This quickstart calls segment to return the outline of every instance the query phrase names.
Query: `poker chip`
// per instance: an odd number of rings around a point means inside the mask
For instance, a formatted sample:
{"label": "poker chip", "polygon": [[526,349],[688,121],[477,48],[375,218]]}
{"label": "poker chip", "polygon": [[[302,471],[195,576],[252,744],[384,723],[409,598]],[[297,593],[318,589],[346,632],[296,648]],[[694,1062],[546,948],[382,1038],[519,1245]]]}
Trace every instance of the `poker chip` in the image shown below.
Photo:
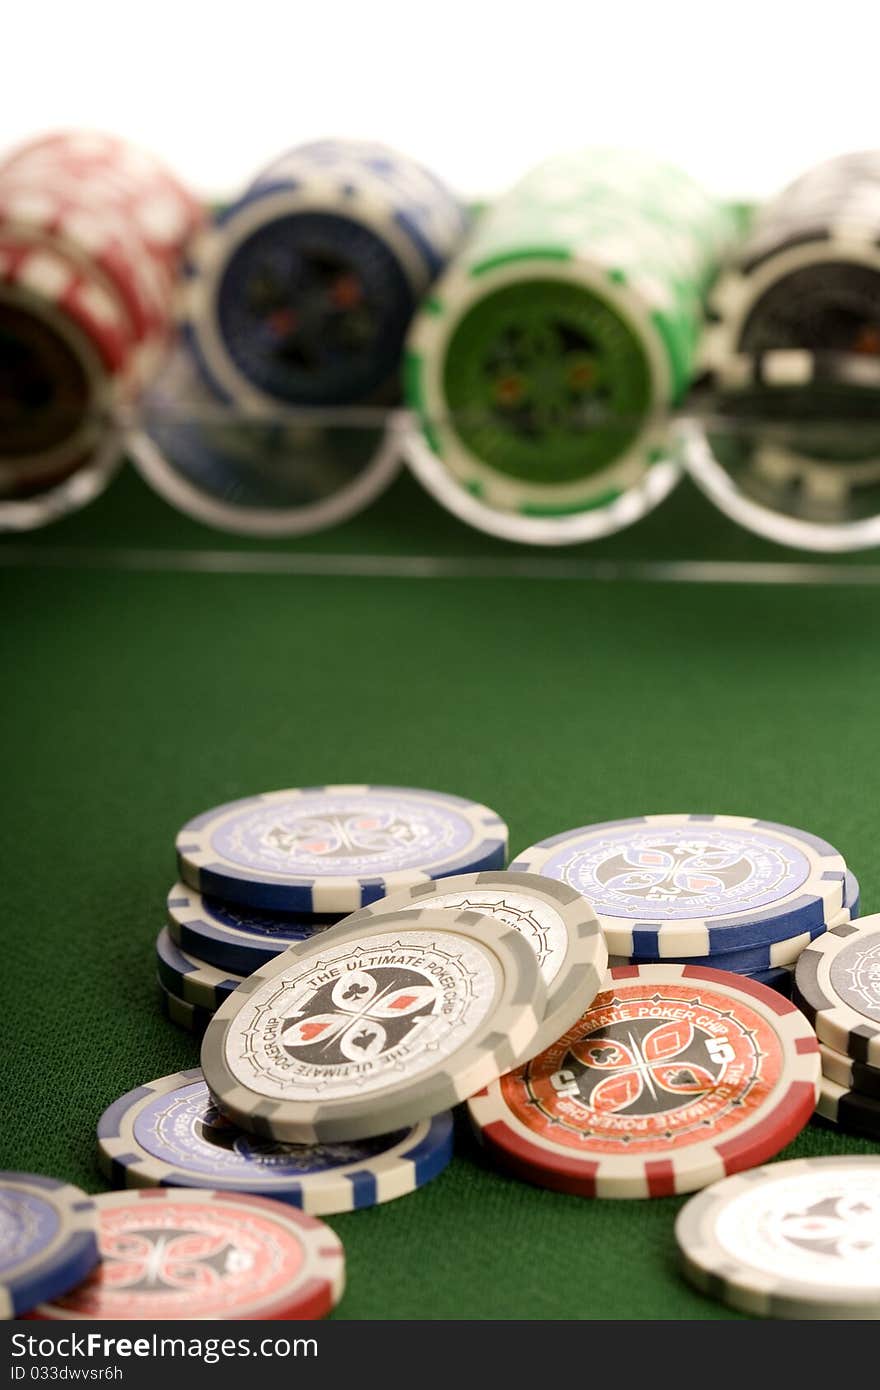
{"label": "poker chip", "polygon": [[336,1235],[322,1222],[286,1204],[247,1194],[196,1189],[154,1187],[102,1194],[96,1198],[101,1263],[89,1278],[66,1296],[41,1303],[33,1316],[53,1320],[241,1320],[312,1319],[326,1316],[338,1302],[344,1289],[344,1250]]}
{"label": "poker chip", "polygon": [[36,138],[6,155],[0,163],[0,180],[25,175],[56,185],[65,180],[88,186],[92,200],[122,216],[150,254],[173,269],[205,219],[202,205],[163,163],[148,152],[105,132],[61,131]]}
{"label": "poker chip", "polygon": [[200,1036],[206,1029],[213,1016],[213,1010],[186,1001],[167,989],[161,978],[157,976],[159,985],[161,1007],[165,1016],[177,1026]]}
{"label": "poker chip", "polygon": [[204,1037],[201,1058],[205,1079],[220,1112],[249,1132],[287,1142],[306,1143],[367,1138],[400,1129],[446,1110],[506,1070],[528,1050],[543,1021],[547,994],[534,952],[520,933],[495,918],[474,912],[409,910],[330,929],[316,942],[293,947],[255,973],[219,1007]]}
{"label": "poker chip", "polygon": [[[738,951],[718,951],[707,957],[690,956],[668,957],[663,959],[695,965],[703,965],[749,976],[776,988],[790,997],[793,980],[793,971],[798,958],[805,948],[829,929],[846,923],[857,917],[860,907],[860,888],[855,875],[847,869],[844,882],[844,900],[847,905],[825,924],[814,926],[796,937]],[[633,957],[611,954],[608,962],[610,967],[658,963],[656,956]]]}
{"label": "poker chip", "polygon": [[880,1102],[880,1069],[865,1063],[855,1061],[820,1042],[820,1053],[823,1076],[847,1091],[853,1091]]}
{"label": "poker chip", "polygon": [[242,983],[243,976],[226,973],[181,950],[171,938],[167,929],[163,928],[158,935],[156,941],[157,971],[160,982],[168,992],[175,995],[182,1001],[213,1011]]}
{"label": "poker chip", "polygon": [[862,1095],[839,1084],[823,1073],[815,1112],[824,1119],[849,1132],[880,1142],[880,1099]]}
{"label": "poker chip", "polygon": [[395,391],[404,336],[416,304],[459,243],[467,226],[463,209],[441,182],[409,158],[371,141],[322,140],[294,148],[268,165],[193,248],[183,310],[183,332],[214,395],[244,406],[336,406],[389,400]]}
{"label": "poker chip", "polygon": [[322,917],[316,915],[289,917],[240,908],[217,899],[203,896],[179,881],[170,890],[167,900],[167,923],[170,936],[182,950],[213,966],[238,976],[247,976],[291,945],[310,940],[318,933],[338,920],[336,916]]}
{"label": "poker chip", "polygon": [[218,806],[188,822],[176,837],[180,878],[203,894],[256,909],[342,915],[396,890],[448,875],[503,867],[507,849],[507,827],[494,812],[478,803],[444,793],[410,788],[356,785],[303,788],[266,793]]}
{"label": "poker chip", "polygon": [[760,209],[736,257],[712,289],[711,301],[717,320],[704,345],[707,364],[721,387],[736,390],[747,384],[815,387],[837,369],[839,380],[845,377],[847,360],[852,364],[855,385],[868,374],[866,385],[877,384],[870,371],[879,350],[876,299],[880,276],[877,238],[880,227],[880,163],[856,161],[846,155],[808,170]]}
{"label": "poker chip", "polygon": [[[820,923],[794,937],[760,946],[732,951],[717,951],[705,956],[687,955],[683,952],[660,956],[656,953],[641,954],[630,957],[614,954],[610,958],[613,965],[663,963],[668,960],[696,965],[704,965],[737,973],[748,974],[794,964],[804,949],[828,930],[826,923]],[[850,921],[849,910],[844,908],[831,921],[829,925],[834,926]]]}
{"label": "poker chip", "polygon": [[453,1135],[452,1115],[448,1111],[392,1134],[357,1142],[316,1145],[286,1145],[259,1139],[230,1125],[214,1107],[199,1068],[156,1080],[127,1093],[106,1109],[98,1124],[98,1157],[104,1174],[117,1187],[208,1187],[272,1197],[318,1216],[343,1212],[381,1204],[416,1190],[443,1171],[452,1157]]}
{"label": "poker chip", "polygon": [[[728,971],[733,974],[740,974],[773,988],[790,997],[793,981],[794,965],[776,967],[760,970],[737,970],[728,964],[725,956],[718,956],[711,961],[711,968]],[[624,957],[610,955],[608,959],[609,969],[624,967],[636,964],[655,964],[659,962],[633,962]],[[702,963],[689,959],[681,959],[680,964],[698,964]]]}
{"label": "poker chip", "polygon": [[880,1221],[880,1157],[843,1156],[791,1160],[753,1169],[717,1183],[687,1202],[677,1217],[675,1231],[685,1276],[695,1287],[745,1314],[786,1319],[877,1318],[880,1314],[880,1255],[877,1232]]}
{"label": "poker chip", "polygon": [[10,366],[10,391],[2,398],[3,430],[0,439],[0,492],[27,492],[63,479],[91,451],[95,451],[121,396],[120,388],[129,360],[131,342],[126,322],[116,303],[93,277],[56,249],[19,243],[0,237],[0,335]]}
{"label": "poker chip", "polygon": [[52,182],[4,178],[0,172],[0,233],[25,244],[43,245],[60,251],[88,272],[99,275],[104,292],[119,300],[133,341],[142,345],[166,333],[170,323],[172,300],[172,282],[167,272],[158,273],[138,240],[131,235],[123,220],[109,208],[89,206],[79,183],[64,187]]}
{"label": "poker chip", "polygon": [[[181,248],[200,217],[196,204],[159,165],[110,137],[85,137],[69,132],[32,142],[0,161],[0,346],[5,366],[0,415],[0,531],[22,531],[43,525],[87,504],[103,490],[122,462],[127,419],[133,402],[162,359],[171,329],[173,285]],[[147,233],[142,213],[160,213],[154,224],[163,219],[170,200],[187,198],[190,210],[179,242],[167,241],[161,250]]]}
{"label": "poker chip", "polygon": [[185,349],[151,398],[133,456],[145,479],[173,505],[209,525],[243,534],[282,536],[308,534],[342,522],[371,504],[398,474],[402,462],[399,441],[400,366],[404,337],[415,306],[458,244],[468,225],[462,208],[442,183],[410,159],[373,142],[323,140],[299,147],[274,160],[193,244],[181,297],[181,338]]}
{"label": "poker chip", "polygon": [[442,504],[476,527],[507,539],[538,544],[566,544],[593,538],[631,523],[666,496],[680,475],[670,453],[665,416],[689,386],[702,316],[702,297],[732,231],[728,214],[680,171],[623,151],[588,150],[551,160],[531,172],[478,219],[474,232],[415,317],[407,347],[407,398],[418,423],[406,438],[407,460],[419,480]]}
{"label": "poker chip", "polygon": [[815,1028],[820,1040],[854,1060],[880,1068],[880,915],[873,915],[831,929],[803,952],[797,963],[793,997]]}
{"label": "poker chip", "polygon": [[[717,954],[765,947],[819,929],[844,908],[846,863],[834,847],[811,833],[772,822],[737,816],[700,814],[664,814],[588,825],[545,839],[521,853],[510,866],[513,870],[543,874],[568,884],[583,894],[598,913],[610,952],[630,958],[713,957]],[[784,963],[770,958],[765,966]]]}
{"label": "poker chip", "polygon": [[78,1188],[51,1178],[22,1172],[0,1171],[0,1320],[21,1317],[42,1301],[63,1295],[89,1275],[98,1262],[97,1217],[94,1201]]}
{"label": "poker chip", "polygon": [[861,892],[859,880],[851,870],[847,870],[845,878],[845,892],[844,903],[849,912],[851,921],[859,918],[861,911]]}
{"label": "poker chip", "polygon": [[820,1066],[817,1039],[801,1013],[777,993],[754,981],[713,969],[668,964],[615,969],[585,1015],[544,1053],[474,1095],[467,1104],[472,1123],[493,1159],[515,1176],[555,1190],[588,1197],[639,1198],[694,1191],[740,1169],[764,1162],[782,1149],[809,1122],[818,1092]]}
{"label": "poker chip", "polygon": [[514,874],[502,870],[447,878],[406,889],[379,900],[344,920],[342,927],[412,908],[465,910],[485,914],[518,931],[534,950],[548,994],[542,1026],[528,1047],[532,1056],[560,1036],[581,1014],[600,989],[607,967],[607,949],[595,914],[578,892],[534,875]]}
{"label": "poker chip", "polygon": [[724,513],[759,533],[808,549],[841,550],[876,544],[877,393],[880,382],[880,166],[845,156],[807,171],[756,212],[751,229],[708,295],[713,321],[703,338],[703,366],[717,397],[710,409],[715,422],[709,439],[692,435],[686,458],[695,481]]}

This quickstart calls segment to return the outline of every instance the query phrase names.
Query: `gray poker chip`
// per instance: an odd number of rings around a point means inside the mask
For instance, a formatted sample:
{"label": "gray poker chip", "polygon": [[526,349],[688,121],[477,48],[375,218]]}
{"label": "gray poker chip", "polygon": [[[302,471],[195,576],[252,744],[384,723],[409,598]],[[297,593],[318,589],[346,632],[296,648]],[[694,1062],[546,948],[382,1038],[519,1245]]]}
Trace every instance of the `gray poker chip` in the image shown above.
{"label": "gray poker chip", "polygon": [[848,1091],[855,1091],[860,1095],[880,1101],[880,1069],[854,1060],[838,1052],[823,1042],[820,1047],[823,1075]]}
{"label": "gray poker chip", "polygon": [[413,910],[326,931],[317,943],[293,947],[254,974],[221,1005],[207,1029],[202,1047],[202,1070],[219,1110],[242,1128],[286,1142],[307,1143],[368,1138],[406,1126],[445,1110],[495,1079],[527,1052],[544,1019],[547,993],[534,951],[519,933],[492,917],[472,912]]}
{"label": "gray poker chip", "polygon": [[880,1142],[880,1100],[864,1096],[837,1083],[823,1073],[815,1112],[822,1118],[844,1130]]}
{"label": "gray poker chip", "polygon": [[530,1044],[528,1055],[517,1058],[521,1063],[559,1039],[590,1005],[601,988],[608,962],[607,949],[599,922],[588,902],[576,890],[542,876],[501,870],[446,878],[389,895],[352,915],[339,925],[367,921],[410,908],[453,909],[487,914],[519,932],[534,950],[548,994],[545,1014],[540,1030]]}
{"label": "gray poker chip", "polygon": [[852,1060],[880,1067],[880,913],[834,927],[807,948],[799,958],[795,974],[794,997],[813,1025],[820,1040]]}
{"label": "gray poker chip", "polygon": [[163,1014],[175,1025],[199,1036],[203,1034],[214,1013],[210,1010],[182,999],[177,995],[166,988],[162,981],[157,975],[159,990],[160,1004]]}

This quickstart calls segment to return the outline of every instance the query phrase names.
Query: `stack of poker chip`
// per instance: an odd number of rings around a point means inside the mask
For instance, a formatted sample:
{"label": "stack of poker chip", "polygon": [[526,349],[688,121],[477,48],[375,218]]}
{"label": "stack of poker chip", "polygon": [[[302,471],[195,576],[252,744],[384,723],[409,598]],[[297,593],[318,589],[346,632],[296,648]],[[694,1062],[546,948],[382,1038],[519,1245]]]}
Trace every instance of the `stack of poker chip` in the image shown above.
{"label": "stack of poker chip", "polygon": [[217,1008],[249,976],[291,946],[315,941],[330,927],[384,892],[448,875],[503,867],[507,851],[507,827],[493,810],[465,798],[420,789],[349,785],[283,790],[221,805],[191,820],[180,831],[176,844],[180,880],[168,894],[166,926],[157,937],[156,951],[163,1006],[174,1021],[201,1032]]}
{"label": "stack of poker chip", "polygon": [[0,160],[0,341],[4,366],[0,392],[0,524],[14,529],[39,524],[92,498],[121,460],[118,416],[156,370],[172,326],[174,284],[183,250],[202,218],[199,204],[160,163],[110,135],[65,133],[41,138]]}
{"label": "stack of poker chip", "polygon": [[621,151],[589,150],[549,161],[529,174],[480,218],[463,250],[422,307],[408,342],[407,389],[418,427],[407,437],[407,461],[430,492],[460,518],[485,531],[512,540],[553,545],[594,538],[630,524],[665,496],[679,476],[669,457],[666,416],[690,387],[703,320],[703,297],[734,234],[731,215],[679,170]]}
{"label": "stack of poker chip", "polygon": [[602,923],[612,967],[669,962],[733,972],[790,995],[794,968],[802,952],[829,931],[859,917],[859,882],[836,849],[813,834],[784,825],[737,816],[684,814],[650,816],[584,826],[541,841],[518,856],[511,868],[546,875],[575,887],[592,903]]}
{"label": "stack of poker chip", "polygon": [[399,451],[389,409],[399,403],[401,359],[405,335],[416,307],[465,235],[467,220],[463,206],[437,178],[413,160],[380,144],[359,140],[322,140],[291,149],[262,170],[193,246],[179,314],[186,348],[157,396],[137,459],[148,480],[175,505],[212,525],[254,534],[300,534],[338,523],[370,503],[389,483],[399,469]]}
{"label": "stack of poker chip", "polygon": [[[177,840],[180,874],[207,890],[251,903],[250,911],[203,914],[189,890],[175,886],[174,917],[205,950],[260,951],[262,964],[230,990],[208,1024],[202,1047],[202,1068],[141,1085],[108,1107],[98,1126],[100,1166],[115,1186],[202,1186],[276,1198],[315,1214],[335,1213],[387,1201],[422,1186],[442,1171],[452,1155],[451,1107],[538,1054],[570,1030],[598,996],[607,972],[607,947],[596,915],[578,891],[547,878],[504,870],[508,830],[492,810],[463,798],[412,789],[344,786],[285,791],[216,808],[184,827]],[[289,946],[267,914],[300,913],[299,939]],[[317,908],[350,913],[333,925],[313,920]],[[178,1015],[186,1000],[172,1000],[164,984],[165,1006]],[[234,961],[251,968],[256,958],[237,954]],[[160,959],[168,955],[168,937],[161,937]],[[314,910],[306,932],[301,915]]]}
{"label": "stack of poker chip", "polygon": [[[419,1189],[445,1169],[452,1155],[452,1104],[539,1044],[539,1026],[553,1033],[572,1019],[580,1004],[570,996],[577,983],[592,998],[604,973],[608,956],[597,924],[578,894],[540,880],[535,892],[500,870],[507,853],[507,827],[491,809],[464,798],[420,789],[349,785],[286,790],[217,807],[185,825],[176,839],[181,880],[168,895],[168,924],[156,941],[162,1008],[174,1022],[204,1033],[204,1068],[153,1080],[113,1102],[98,1122],[99,1162],[115,1187],[204,1187],[277,1199],[317,1216],[371,1206]],[[284,1081],[287,1067],[332,1073],[327,1104],[277,1103],[278,1078],[266,1064],[274,1051]],[[253,1043],[257,1074],[240,1083],[234,1069],[247,1062],[239,1012],[266,992],[267,1002],[257,1005],[261,1040]],[[382,906],[382,943],[368,957],[371,920]],[[228,1017],[230,1044],[219,1049],[212,1040]],[[352,1117],[343,1092],[361,1096]],[[441,889],[448,912],[430,910]],[[498,917],[481,916],[505,894]],[[398,894],[405,900],[389,929]],[[376,1072],[374,1085],[364,1079],[371,1064]]]}
{"label": "stack of poker chip", "polygon": [[795,969],[793,997],[815,1029],[819,1039],[823,1073],[816,1113],[842,1130],[880,1142],[880,915],[838,925],[810,945],[802,954]]}
{"label": "stack of poker chip", "polygon": [[[808,170],[757,212],[752,229],[709,297],[715,322],[704,338],[703,364],[719,393],[722,415],[731,421],[730,440],[718,433],[735,466],[737,484],[754,502],[817,522],[854,519],[880,507],[866,490],[880,483],[880,151],[841,156]],[[715,472],[695,467],[696,480],[711,483]],[[724,506],[729,484],[711,495]]]}

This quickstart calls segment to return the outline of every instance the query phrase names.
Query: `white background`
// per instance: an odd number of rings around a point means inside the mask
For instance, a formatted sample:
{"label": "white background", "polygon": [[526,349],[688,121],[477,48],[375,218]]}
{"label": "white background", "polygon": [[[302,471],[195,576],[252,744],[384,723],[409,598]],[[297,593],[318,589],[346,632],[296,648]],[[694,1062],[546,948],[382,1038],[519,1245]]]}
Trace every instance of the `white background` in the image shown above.
{"label": "white background", "polygon": [[69,0],[63,5],[31,2],[6,15],[0,123],[4,146],[47,127],[78,126],[114,130],[163,154],[197,189],[218,196],[235,191],[267,158],[306,137],[353,134],[377,137],[417,156],[469,195],[497,192],[533,163],[556,150],[597,143],[637,146],[674,159],[722,195],[763,196],[809,163],[842,150],[880,145],[880,4],[843,0],[716,3],[712,0],[608,0],[578,4],[552,0],[461,0],[320,0],[271,3],[267,0],[138,0]]}

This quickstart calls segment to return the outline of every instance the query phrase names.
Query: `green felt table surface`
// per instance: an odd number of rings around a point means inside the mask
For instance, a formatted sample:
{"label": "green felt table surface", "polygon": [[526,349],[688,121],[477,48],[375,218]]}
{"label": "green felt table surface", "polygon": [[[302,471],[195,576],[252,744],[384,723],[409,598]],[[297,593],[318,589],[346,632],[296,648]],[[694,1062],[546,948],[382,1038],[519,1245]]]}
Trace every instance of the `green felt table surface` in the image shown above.
{"label": "green felt table surface", "polygon": [[[94,1161],[95,1124],[103,1108],[129,1087],[198,1063],[197,1042],[160,1016],[152,950],[174,873],[173,838],[182,822],[209,806],[262,789],[330,782],[381,782],[441,788],[486,802],[508,820],[512,852],[573,825],[664,810],[722,811],[793,822],[835,842],[861,879],[864,911],[880,907],[878,852],[880,637],[873,557],[857,557],[844,583],[663,583],[656,562],[705,559],[781,564],[802,558],[745,535],[716,514],[687,484],[639,527],[595,545],[540,556],[536,573],[515,568],[538,554],[478,535],[447,516],[406,477],[367,513],[333,532],[269,545],[220,535],[176,514],[127,471],[92,508],[39,533],[0,541],[4,805],[1,1166],[57,1175],[99,1192],[105,1187]],[[379,1208],[329,1218],[348,1251],[348,1288],[337,1316],[353,1318],[720,1318],[730,1314],[687,1287],[676,1271],[673,1220],[682,1200],[592,1201],[545,1192],[494,1172],[459,1121],[456,1157],[447,1172],[419,1192]],[[334,572],[333,557],[441,556],[459,562],[438,575]],[[228,572],[223,556],[328,556],[327,573]],[[874,1151],[870,1143],[812,1124],[782,1156]],[[198,553],[214,558],[203,571],[190,563]]]}

